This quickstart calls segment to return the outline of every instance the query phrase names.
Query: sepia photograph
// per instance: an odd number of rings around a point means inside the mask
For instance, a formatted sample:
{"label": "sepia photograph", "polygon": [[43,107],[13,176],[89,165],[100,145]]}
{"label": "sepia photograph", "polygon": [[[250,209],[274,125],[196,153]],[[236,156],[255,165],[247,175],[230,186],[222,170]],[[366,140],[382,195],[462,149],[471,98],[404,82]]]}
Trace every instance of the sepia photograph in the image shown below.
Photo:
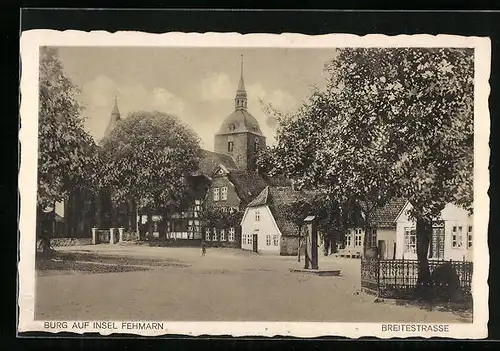
{"label": "sepia photograph", "polygon": [[488,302],[488,199],[489,117],[488,106],[490,58],[489,39],[451,36],[366,37],[220,34],[170,35],[33,31],[22,38],[21,128],[19,305],[22,331],[126,333],[140,334],[338,336],[433,336],[477,338],[487,336]]}

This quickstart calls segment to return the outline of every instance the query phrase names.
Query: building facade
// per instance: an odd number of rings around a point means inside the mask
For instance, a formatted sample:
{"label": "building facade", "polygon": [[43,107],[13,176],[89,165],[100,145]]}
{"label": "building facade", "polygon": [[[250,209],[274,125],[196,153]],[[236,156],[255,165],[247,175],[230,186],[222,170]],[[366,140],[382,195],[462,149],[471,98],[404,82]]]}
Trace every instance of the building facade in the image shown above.
{"label": "building facade", "polygon": [[[432,260],[442,260],[473,261],[474,235],[474,231],[473,216],[463,209],[449,202],[441,212],[440,217],[433,221],[432,237],[429,244],[428,258]],[[408,212],[413,206],[408,202],[396,219],[396,232],[397,236],[396,251],[396,258],[413,259],[417,259],[416,246],[416,223],[408,216]]]}

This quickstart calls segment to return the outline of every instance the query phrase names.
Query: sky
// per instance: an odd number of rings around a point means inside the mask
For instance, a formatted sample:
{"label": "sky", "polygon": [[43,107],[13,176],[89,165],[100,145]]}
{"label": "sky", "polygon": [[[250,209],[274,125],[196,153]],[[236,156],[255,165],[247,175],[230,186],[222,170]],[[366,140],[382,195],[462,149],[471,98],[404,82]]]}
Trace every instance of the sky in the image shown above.
{"label": "sky", "polygon": [[97,141],[102,137],[110,117],[115,95],[122,118],[126,118],[129,113],[138,110],[155,110],[175,115],[199,135],[203,149],[213,150],[214,136],[223,121],[234,109],[234,99],[240,75],[241,54],[244,58],[244,77],[248,98],[248,111],[258,120],[269,145],[274,143],[276,121],[265,114],[259,99],[284,112],[293,112],[309,96],[314,86],[322,88],[325,84],[324,64],[335,56],[335,49],[239,48],[183,48],[91,47],[58,47],[59,56],[66,74],[81,91],[78,98],[85,108],[84,113],[87,119],[84,126]]}

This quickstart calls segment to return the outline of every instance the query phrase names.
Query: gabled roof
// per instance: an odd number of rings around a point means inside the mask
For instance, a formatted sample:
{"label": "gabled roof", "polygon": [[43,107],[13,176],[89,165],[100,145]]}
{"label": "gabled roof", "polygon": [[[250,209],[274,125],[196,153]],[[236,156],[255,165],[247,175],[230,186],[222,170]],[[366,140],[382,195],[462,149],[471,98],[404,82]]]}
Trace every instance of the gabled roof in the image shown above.
{"label": "gabled roof", "polygon": [[373,213],[370,220],[372,226],[381,227],[396,227],[396,219],[407,202],[407,200],[403,198],[394,198],[387,203],[383,206],[376,209]]}
{"label": "gabled roof", "polygon": [[291,186],[266,186],[253,200],[247,207],[254,207],[267,205],[270,209],[274,219],[282,235],[288,236],[293,235],[298,235],[298,229],[296,225],[286,217],[287,210],[287,206],[293,203],[301,200],[308,201],[312,197],[312,193],[308,193],[303,191],[299,191],[293,190]]}
{"label": "gabled roof", "polygon": [[249,203],[247,207],[256,207],[266,205],[268,201],[269,187],[265,187],[259,195],[253,200]]}
{"label": "gabled roof", "polygon": [[242,203],[243,206],[249,203],[261,192],[266,188],[267,184],[265,181],[258,173],[244,170],[234,170],[229,172],[228,177],[230,181],[234,184],[236,192]]}
{"label": "gabled roof", "polygon": [[224,166],[228,171],[237,169],[237,166],[233,159],[230,156],[206,150],[202,150],[202,157],[200,161],[199,169],[199,173],[203,174],[210,177],[212,176],[215,169],[218,165]]}

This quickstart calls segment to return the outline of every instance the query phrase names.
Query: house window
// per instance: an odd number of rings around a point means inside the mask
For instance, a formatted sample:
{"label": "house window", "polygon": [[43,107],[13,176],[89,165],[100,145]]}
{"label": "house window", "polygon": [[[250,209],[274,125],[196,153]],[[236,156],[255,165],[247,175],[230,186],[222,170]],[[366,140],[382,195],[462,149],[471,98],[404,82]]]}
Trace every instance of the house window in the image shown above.
{"label": "house window", "polygon": [[217,241],[217,232],[216,228],[213,228],[213,232],[212,239],[213,241]]}
{"label": "house window", "polygon": [[452,229],[452,247],[455,248],[461,248],[463,243],[463,238],[462,233],[463,227],[461,226],[453,226]]}
{"label": "house window", "polygon": [[405,253],[416,253],[416,233],[415,229],[407,228],[405,228],[405,232],[404,236],[405,242]]}
{"label": "house window", "polygon": [[246,235],[244,234],[242,234],[242,244],[246,244]]}
{"label": "house window", "polygon": [[266,235],[266,246],[270,246],[271,244],[271,235]]}
{"label": "house window", "polygon": [[254,142],[254,151],[258,151],[259,149],[259,139],[255,139]]}
{"label": "house window", "polygon": [[233,141],[229,141],[228,144],[228,152],[232,152],[234,149],[234,143]]}
{"label": "house window", "polygon": [[219,188],[214,188],[213,191],[213,200],[215,201],[219,201]]}
{"label": "house window", "polygon": [[469,249],[472,248],[473,244],[473,228],[472,226],[468,226],[468,231],[467,238],[468,246],[467,246]]}
{"label": "house window", "polygon": [[274,246],[278,246],[279,244],[279,237],[278,235],[274,235],[273,238],[273,244]]}
{"label": "house window", "polygon": [[235,228],[231,227],[230,229],[229,227],[228,239],[230,242],[234,242],[235,240]]}
{"label": "house window", "polygon": [[253,241],[253,237],[252,235],[248,235],[247,239],[247,243],[250,245],[252,245]]}
{"label": "house window", "polygon": [[227,189],[228,191],[227,187],[222,187],[221,190],[221,200],[227,200]]}
{"label": "house window", "polygon": [[223,230],[222,228],[220,231],[220,240],[222,241],[226,241],[225,232],[224,228]]}
{"label": "house window", "polygon": [[362,244],[362,240],[361,229],[357,229],[359,230],[356,230],[355,238],[355,242],[354,245],[357,246],[361,246]]}
{"label": "house window", "polygon": [[260,213],[257,209],[255,212],[255,221],[258,221],[256,222],[260,221]]}
{"label": "house window", "polygon": [[210,241],[210,230],[208,227],[206,230],[205,239],[206,241]]}
{"label": "house window", "polygon": [[377,229],[373,228],[375,229],[372,229],[371,240],[371,246],[372,248],[376,248],[377,246]]}
{"label": "house window", "polygon": [[346,237],[346,246],[351,246],[351,234],[347,234]]}

